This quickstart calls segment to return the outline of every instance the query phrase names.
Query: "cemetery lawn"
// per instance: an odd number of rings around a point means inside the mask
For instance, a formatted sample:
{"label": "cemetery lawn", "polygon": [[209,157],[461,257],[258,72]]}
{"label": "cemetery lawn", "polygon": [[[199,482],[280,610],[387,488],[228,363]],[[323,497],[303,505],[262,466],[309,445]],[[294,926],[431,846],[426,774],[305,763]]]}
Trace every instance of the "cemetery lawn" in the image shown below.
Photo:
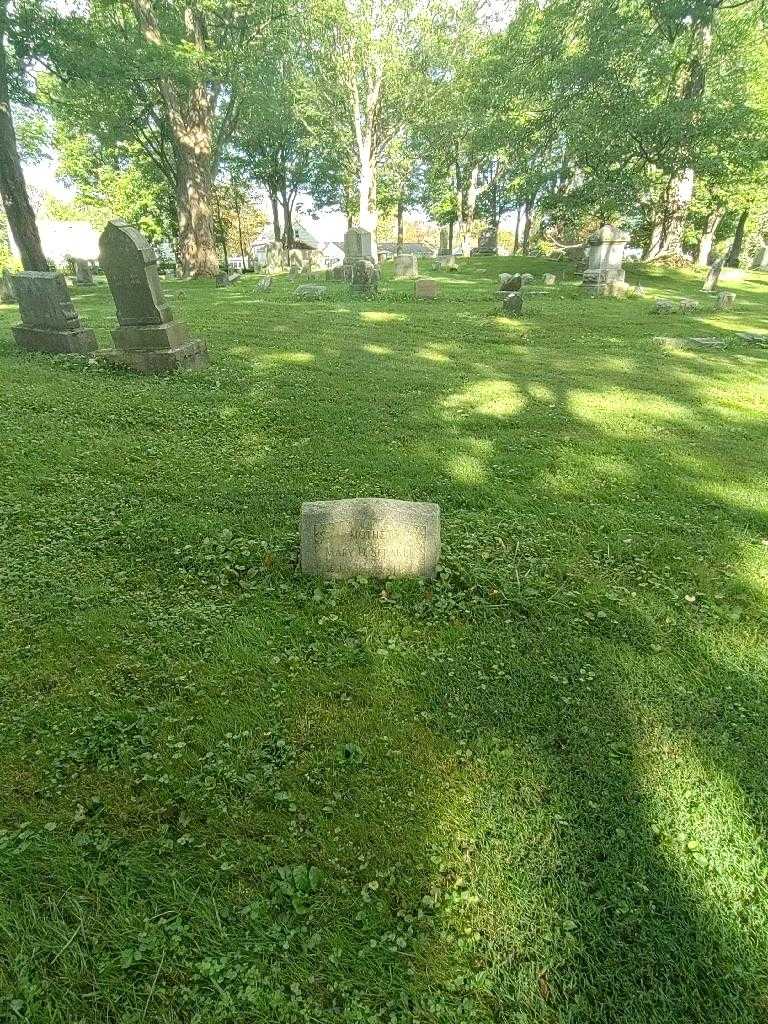
{"label": "cemetery lawn", "polygon": [[[332,283],[326,302],[299,303],[287,278],[261,293],[251,277],[226,290],[209,283],[167,282],[176,315],[207,340],[212,367],[199,375],[146,378],[18,351],[9,335],[17,310],[0,306],[0,1019],[38,1024],[212,1024],[262,1022],[385,1024],[766,1022],[768,998],[768,275],[746,274],[732,312],[653,315],[654,298],[701,298],[702,273],[629,268],[628,280],[647,286],[646,297],[622,301],[582,297],[574,279],[526,293],[524,319],[503,319],[494,287],[501,270],[563,271],[545,260],[476,258],[442,274],[438,301],[415,303],[412,283],[386,280],[378,297],[364,302]],[[302,500],[369,495],[436,501],[442,509],[443,569],[433,582],[317,581],[295,568]],[[106,348],[113,309],[104,281],[74,290],[76,306]],[[678,348],[659,337],[722,337],[724,350]]]}

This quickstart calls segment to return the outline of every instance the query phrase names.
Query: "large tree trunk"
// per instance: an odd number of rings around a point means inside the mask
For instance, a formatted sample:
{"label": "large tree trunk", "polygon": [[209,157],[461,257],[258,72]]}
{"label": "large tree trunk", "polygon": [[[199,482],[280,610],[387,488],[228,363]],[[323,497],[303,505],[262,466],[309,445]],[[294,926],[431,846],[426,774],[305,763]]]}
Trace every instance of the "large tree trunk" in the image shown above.
{"label": "large tree trunk", "polygon": [[[178,256],[183,276],[210,277],[217,275],[218,267],[210,199],[213,175],[213,138],[214,102],[204,82],[191,85],[183,94],[175,81],[162,78],[158,84],[169,125],[174,151],[179,230]],[[140,27],[146,39],[157,46],[165,45],[153,5],[153,0],[134,0],[134,10]],[[202,55],[206,47],[206,31],[202,15],[190,5],[184,8],[185,35],[188,43]]]}
{"label": "large tree trunk", "polygon": [[689,167],[679,175],[670,177],[663,195],[662,206],[652,231],[651,240],[644,256],[645,260],[653,260],[665,257],[680,257],[683,253],[683,236],[689,206],[693,195],[694,173]]}
{"label": "large tree trunk", "polygon": [[708,267],[717,228],[722,220],[723,212],[720,210],[715,210],[709,214],[706,221],[704,230],[700,238],[697,252],[696,265],[700,267]]}
{"label": "large tree trunk", "polygon": [[184,115],[175,97],[173,111],[169,110],[173,134],[177,181],[176,193],[179,210],[179,236],[178,255],[183,275],[190,277],[213,277],[219,271],[214,237],[210,199],[212,179],[211,170],[212,144],[212,115],[208,98],[203,87],[196,87]]}
{"label": "large tree trunk", "polygon": [[726,261],[726,265],[730,267],[738,267],[744,240],[746,225],[749,214],[749,207],[742,212],[739,219],[735,233]]}
{"label": "large tree trunk", "polygon": [[398,255],[402,253],[404,233],[404,203],[402,194],[398,197],[397,212],[397,235],[396,252]]}
{"label": "large tree trunk", "polygon": [[19,251],[24,271],[47,271],[49,267],[43,252],[34,213],[29,200],[19,155],[9,96],[7,62],[5,47],[7,20],[7,0],[0,0],[0,190],[8,222]]}

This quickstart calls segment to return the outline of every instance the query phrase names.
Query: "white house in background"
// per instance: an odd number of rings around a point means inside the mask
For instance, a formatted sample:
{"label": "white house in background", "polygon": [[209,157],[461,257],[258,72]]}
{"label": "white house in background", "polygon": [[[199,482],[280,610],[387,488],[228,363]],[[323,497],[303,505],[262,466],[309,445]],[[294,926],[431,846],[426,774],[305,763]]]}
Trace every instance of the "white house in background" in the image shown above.
{"label": "white house in background", "polygon": [[[301,221],[295,221],[293,226],[294,234],[295,248],[313,251],[321,255],[325,267],[333,267],[343,262],[344,256],[343,248],[331,239],[318,239]],[[274,242],[274,231],[271,223],[265,226],[258,238],[251,243],[250,248],[254,264],[262,267],[266,262],[267,247]]]}
{"label": "white house in background", "polygon": [[[54,221],[38,218],[37,225],[43,251],[48,260],[58,266],[63,265],[68,258],[99,261],[99,232],[88,223],[77,221]],[[14,256],[19,257],[19,253],[12,236],[9,231],[10,246]]]}

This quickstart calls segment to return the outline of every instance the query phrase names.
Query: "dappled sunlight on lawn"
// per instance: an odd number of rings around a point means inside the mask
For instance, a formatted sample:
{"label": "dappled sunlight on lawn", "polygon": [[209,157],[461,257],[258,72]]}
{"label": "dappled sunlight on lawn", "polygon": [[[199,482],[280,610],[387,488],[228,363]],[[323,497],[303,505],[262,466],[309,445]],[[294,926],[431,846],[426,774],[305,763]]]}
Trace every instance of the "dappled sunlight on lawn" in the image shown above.
{"label": "dappled sunlight on lawn", "polygon": [[597,392],[571,390],[569,394],[569,410],[574,417],[584,423],[599,424],[604,432],[624,436],[645,433],[649,428],[653,433],[666,423],[690,421],[694,418],[694,413],[688,406],[656,395],[629,394],[624,388],[611,391]]}
{"label": "dappled sunlight on lawn", "polygon": [[293,352],[282,352],[260,353],[257,362],[300,364],[304,364],[316,361],[317,357],[316,353],[304,351],[297,351]]}
{"label": "dappled sunlight on lawn", "polygon": [[455,414],[474,414],[501,418],[511,416],[519,412],[524,408],[525,402],[519,388],[510,381],[498,380],[485,380],[469,385],[464,391],[453,394],[443,401],[443,407]]}
{"label": "dappled sunlight on lawn", "polygon": [[524,319],[519,319],[502,316],[493,316],[492,323],[496,326],[507,331],[517,333],[527,333],[530,326]]}
{"label": "dappled sunlight on lawn", "polygon": [[485,482],[488,476],[487,463],[493,452],[493,447],[491,443],[477,439],[464,438],[463,442],[469,450],[457,453],[450,457],[446,467],[449,474],[459,483],[471,485],[479,485]]}
{"label": "dappled sunlight on lawn", "polygon": [[365,344],[361,346],[363,350],[371,354],[383,356],[389,356],[394,354],[392,349],[388,347],[371,344]]}
{"label": "dappled sunlight on lawn", "polygon": [[399,321],[404,321],[408,318],[403,314],[374,310],[367,310],[360,313],[360,318],[365,322],[374,324],[381,323],[385,323]]}
{"label": "dappled sunlight on lawn", "polygon": [[419,358],[434,362],[449,362],[451,361],[449,356],[433,347],[425,347],[416,351],[415,355]]}

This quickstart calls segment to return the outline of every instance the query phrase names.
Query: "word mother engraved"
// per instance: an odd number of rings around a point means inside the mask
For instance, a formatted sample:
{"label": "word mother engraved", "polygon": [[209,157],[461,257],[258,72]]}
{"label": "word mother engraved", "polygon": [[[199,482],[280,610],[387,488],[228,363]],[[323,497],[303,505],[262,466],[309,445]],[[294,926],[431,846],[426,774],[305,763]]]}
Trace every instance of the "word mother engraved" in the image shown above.
{"label": "word mother engraved", "polygon": [[303,503],[301,511],[301,555],[302,569],[305,573],[336,578],[369,576],[381,578],[411,576],[427,577],[434,575],[440,552],[440,513],[437,504],[404,501],[382,498],[360,498]]}

